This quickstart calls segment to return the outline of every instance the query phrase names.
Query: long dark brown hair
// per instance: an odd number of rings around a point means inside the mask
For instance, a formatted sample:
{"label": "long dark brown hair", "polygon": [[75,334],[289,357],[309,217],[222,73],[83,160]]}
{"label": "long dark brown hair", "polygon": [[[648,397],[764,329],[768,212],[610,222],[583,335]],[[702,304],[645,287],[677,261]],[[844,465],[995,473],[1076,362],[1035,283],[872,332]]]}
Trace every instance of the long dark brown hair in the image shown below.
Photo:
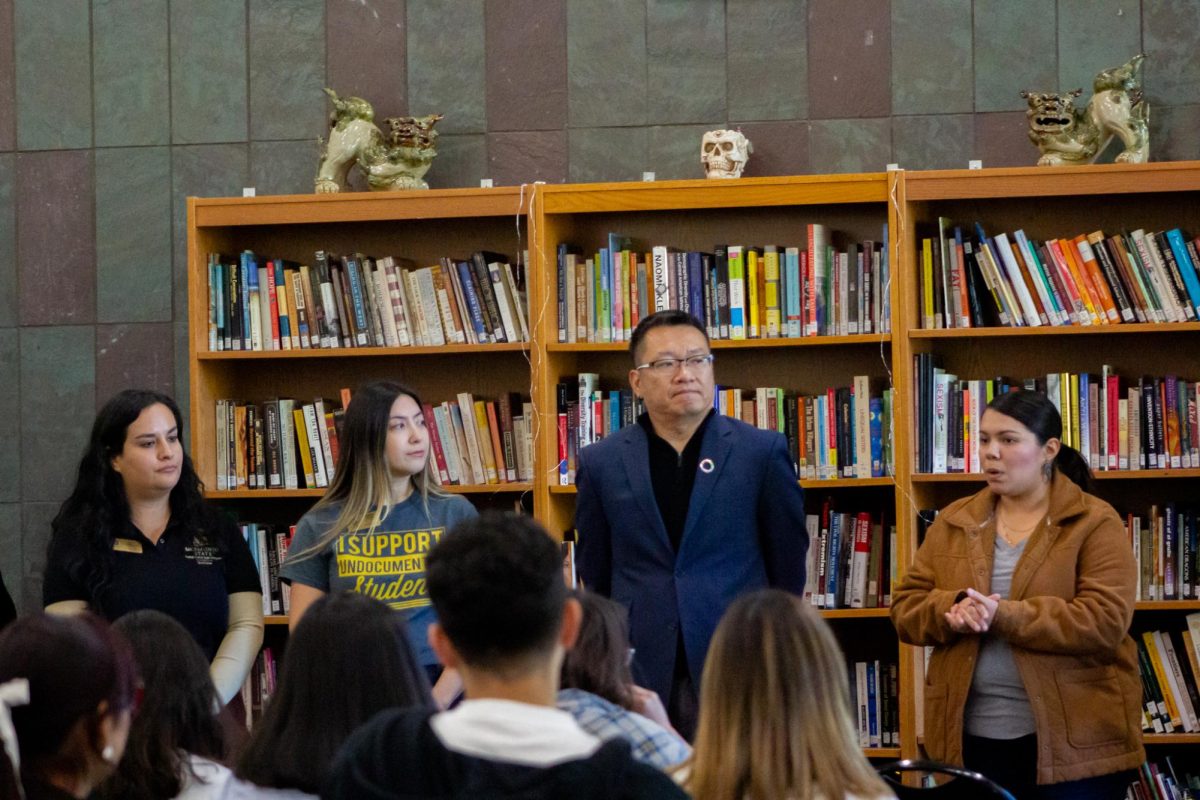
{"label": "long dark brown hair", "polygon": [[352,732],[380,711],[400,707],[433,707],[428,681],[412,650],[404,617],[373,598],[348,592],[323,596],[310,606],[290,636],[280,672],[277,690],[239,759],[236,771],[238,777],[264,787],[293,789],[317,795],[336,752]]}
{"label": "long dark brown hair", "polygon": [[575,645],[567,652],[563,662],[561,681],[562,688],[574,688],[589,692],[629,710],[636,710],[632,690],[633,681],[629,665],[629,644],[625,609],[619,603],[592,592],[576,591],[574,595],[579,601],[583,611],[580,629]]}
{"label": "long dark brown hair", "polygon": [[115,773],[99,787],[98,798],[115,800],[155,800],[177,796],[183,789],[185,776],[192,770],[188,754],[218,760],[224,756],[223,733],[215,715],[218,697],[210,676],[207,658],[188,631],[172,617],[154,610],[141,610],[124,615],[114,625],[130,642],[146,687],[141,708],[131,727],[125,753]]}
{"label": "long dark brown hair", "polygon": [[[113,541],[130,521],[130,510],[123,479],[112,467],[112,459],[123,451],[129,427],[145,409],[157,404],[166,406],[174,417],[182,449],[184,438],[183,418],[177,404],[170,396],[151,390],[130,389],[117,393],[97,413],[86,448],[78,466],[76,484],[53,521],[48,557],[52,562],[64,561],[68,572],[86,588],[93,603],[103,596],[110,585]],[[204,501],[202,483],[184,449],[179,478],[169,497],[171,518],[187,520],[199,538],[214,538],[218,525],[217,513]],[[83,548],[72,545],[81,540]]]}

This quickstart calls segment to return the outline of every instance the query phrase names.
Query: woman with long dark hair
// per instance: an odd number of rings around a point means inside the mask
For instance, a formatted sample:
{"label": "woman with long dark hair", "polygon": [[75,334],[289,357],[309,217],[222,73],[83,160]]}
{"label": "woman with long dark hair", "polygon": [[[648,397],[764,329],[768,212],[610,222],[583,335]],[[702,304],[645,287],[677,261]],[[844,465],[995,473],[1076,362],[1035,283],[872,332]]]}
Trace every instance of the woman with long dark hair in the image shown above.
{"label": "woman with long dark hair", "polygon": [[411,650],[403,616],[394,613],[384,604],[365,596],[346,592],[323,596],[312,603],[290,637],[281,667],[277,689],[239,759],[236,773],[241,782],[231,785],[228,798],[308,798],[317,794],[338,749],[353,731],[383,709],[434,706],[425,673]]}
{"label": "woman with long dark hair", "polygon": [[1089,493],[1091,473],[1080,453],[1062,443],[1062,420],[1055,406],[1042,393],[1019,391],[995,397],[981,416],[978,444],[988,487],[941,510],[895,593],[891,614],[902,642],[934,647],[925,678],[924,744],[931,757],[979,771],[1021,798],[1123,798],[1134,771],[1145,758],[1141,738],[1141,689],[1135,645],[1129,635],[1135,599],[1136,569],[1122,522],[1110,505]]}
{"label": "woman with long dark hair", "polygon": [[424,559],[430,548],[456,523],[478,513],[463,497],[446,493],[439,488],[431,463],[430,440],[419,397],[410,389],[394,382],[378,381],[357,389],[346,411],[335,478],[320,501],[300,520],[280,577],[291,584],[290,626],[300,622],[310,604],[327,592],[352,591],[380,599],[406,616],[413,646],[434,685],[434,696],[444,705],[456,695],[460,685],[454,673],[444,675],[425,634],[435,615],[425,586]]}
{"label": "woman with long dark hair", "polygon": [[182,444],[183,419],[175,402],[163,393],[128,389],[111,398],[97,414],[72,492],[53,520],[42,599],[51,613],[72,613],[88,608],[111,621],[126,613],[147,608],[162,611],[180,622],[194,637],[210,663],[211,675],[223,702],[228,702],[240,689],[261,644],[263,632],[260,582],[248,548],[232,521],[224,519],[202,497],[202,484]]}
{"label": "woman with long dark hair", "polygon": [[583,729],[601,739],[620,738],[629,741],[635,759],[662,769],[673,767],[689,757],[691,749],[671,726],[660,698],[655,693],[634,684],[630,667],[630,653],[625,610],[619,603],[592,592],[575,591],[583,612],[578,636],[574,645],[564,656],[557,702],[559,708],[572,714]]}
{"label": "woman with long dark hair", "polygon": [[139,695],[138,671],[127,642],[101,619],[87,613],[67,618],[38,613],[19,618],[0,633],[0,718],[11,717],[12,729],[0,723],[0,800],[83,800],[113,771],[123,754]]}
{"label": "woman with long dark hair", "polygon": [[220,797],[231,776],[230,770],[217,762],[225,755],[222,730],[216,716],[217,696],[208,671],[207,661],[190,634],[173,618],[154,610],[142,610],[122,616],[112,627],[128,639],[139,667],[145,688],[140,710],[132,725],[125,752],[115,773],[98,788],[98,800],[202,800]]}

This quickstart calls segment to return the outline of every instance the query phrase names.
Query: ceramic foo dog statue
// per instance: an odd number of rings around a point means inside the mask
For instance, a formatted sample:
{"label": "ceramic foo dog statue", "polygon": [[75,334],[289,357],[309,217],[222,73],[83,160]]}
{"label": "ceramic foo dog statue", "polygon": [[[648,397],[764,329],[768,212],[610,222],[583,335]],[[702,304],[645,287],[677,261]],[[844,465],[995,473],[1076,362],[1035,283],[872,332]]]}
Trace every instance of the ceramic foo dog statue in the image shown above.
{"label": "ceramic foo dog statue", "polygon": [[738,130],[719,129],[707,132],[703,135],[701,147],[701,162],[706,171],[706,177],[712,179],[739,178],[753,150],[751,142]]}
{"label": "ceramic foo dog statue", "polygon": [[438,135],[433,126],[444,117],[439,114],[416,117],[386,118],[390,134],[386,137],[373,122],[374,112],[369,102],[357,97],[340,98],[332,89],[325,90],[332,101],[331,126],[328,142],[323,142],[323,151],[315,183],[315,191],[319,193],[336,193],[347,188],[348,172],[356,163],[366,176],[369,188],[374,191],[382,191],[429,188],[423,178],[437,153],[435,145]]}
{"label": "ceramic foo dog statue", "polygon": [[1043,154],[1036,164],[1040,166],[1074,165],[1092,162],[1105,148],[1114,136],[1119,137],[1125,148],[1114,160],[1119,163],[1143,163],[1148,160],[1149,140],[1148,130],[1149,108],[1141,88],[1141,68],[1145,55],[1139,53],[1124,65],[1099,72],[1094,81],[1094,94],[1083,111],[1075,108],[1074,99],[1081,94],[1081,88],[1065,94],[1022,91],[1020,95],[1028,101],[1029,138]]}

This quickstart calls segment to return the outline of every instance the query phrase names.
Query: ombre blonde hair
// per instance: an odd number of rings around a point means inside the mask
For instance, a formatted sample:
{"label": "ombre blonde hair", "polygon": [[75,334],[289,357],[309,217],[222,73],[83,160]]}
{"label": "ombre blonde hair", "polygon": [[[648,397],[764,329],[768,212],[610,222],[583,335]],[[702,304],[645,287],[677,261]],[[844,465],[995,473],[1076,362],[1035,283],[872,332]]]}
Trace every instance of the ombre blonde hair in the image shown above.
{"label": "ombre blonde hair", "polygon": [[693,757],[680,768],[684,786],[695,800],[840,800],[850,794],[865,798],[892,796],[860,751],[851,712],[846,663],[834,635],[815,610],[781,590],[764,590],[744,596],[732,604],[718,626],[706,658],[700,693],[700,711]]}
{"label": "ombre blonde hair", "polygon": [[[370,532],[379,526],[394,506],[390,490],[392,476],[387,462],[386,449],[391,409],[397,398],[407,395],[422,409],[422,402],[414,391],[398,383],[387,381],[376,381],[358,388],[346,410],[344,424],[339,436],[339,455],[334,477],[325,493],[311,510],[340,506],[336,519],[311,547],[297,554],[297,561],[323,551],[342,534],[366,530]],[[448,496],[437,482],[430,447],[423,470],[411,476],[414,491],[419,493],[427,518],[429,514],[429,496]],[[433,426],[434,420],[424,420],[427,426]]]}

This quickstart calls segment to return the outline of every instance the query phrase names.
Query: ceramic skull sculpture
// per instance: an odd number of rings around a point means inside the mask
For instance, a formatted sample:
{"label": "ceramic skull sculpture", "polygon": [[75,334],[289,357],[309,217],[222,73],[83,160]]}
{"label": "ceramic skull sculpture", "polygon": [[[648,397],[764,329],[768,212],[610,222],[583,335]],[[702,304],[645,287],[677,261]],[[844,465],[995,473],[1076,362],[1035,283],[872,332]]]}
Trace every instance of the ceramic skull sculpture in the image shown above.
{"label": "ceramic skull sculpture", "polygon": [[753,149],[750,141],[738,130],[719,129],[705,133],[702,140],[701,153],[701,160],[708,178],[739,178]]}

